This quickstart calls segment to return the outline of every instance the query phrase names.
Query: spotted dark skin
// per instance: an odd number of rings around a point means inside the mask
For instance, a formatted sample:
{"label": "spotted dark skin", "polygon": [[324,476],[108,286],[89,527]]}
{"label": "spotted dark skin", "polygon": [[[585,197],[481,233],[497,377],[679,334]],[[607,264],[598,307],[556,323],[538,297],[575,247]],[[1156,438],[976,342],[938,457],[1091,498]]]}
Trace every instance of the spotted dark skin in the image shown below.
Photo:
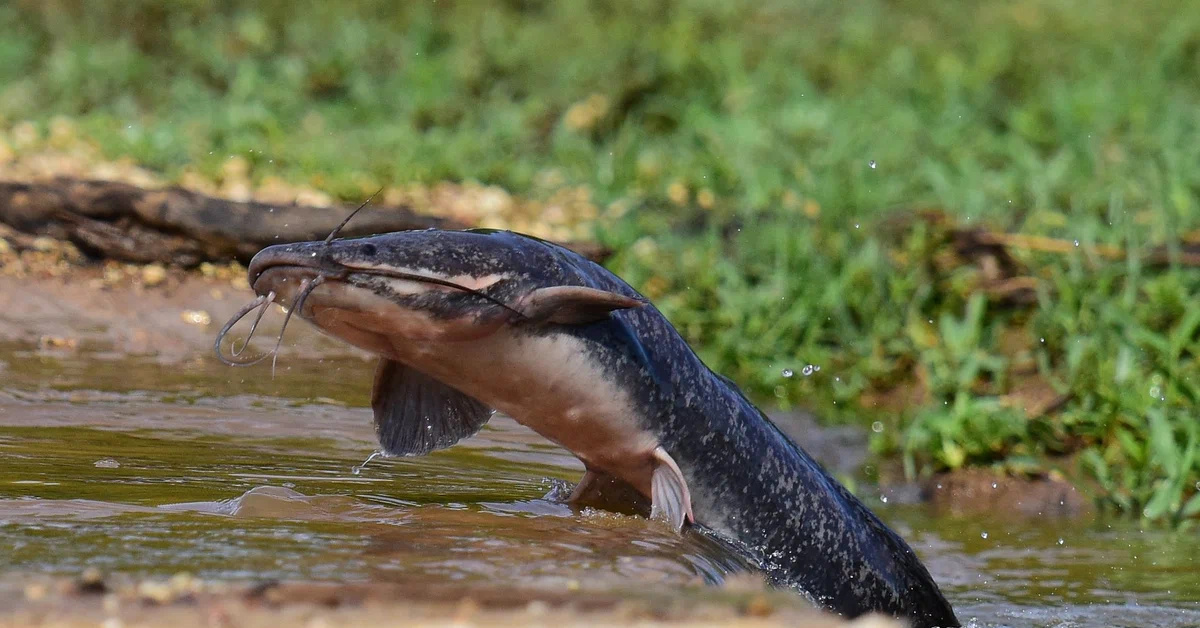
{"label": "spotted dark skin", "polygon": [[[794,589],[824,608],[851,618],[875,611],[903,618],[916,627],[960,626],[949,603],[909,545],[781,431],[730,380],[710,370],[657,308],[613,273],[563,247],[513,232],[428,230],[392,233],[364,238],[271,246],[259,253],[248,269],[252,286],[266,272],[283,267],[304,268],[307,275],[372,293],[384,302],[421,312],[429,320],[456,320],[501,329],[521,343],[544,339],[546,346],[572,347],[571,361],[583,363],[603,387],[629,400],[627,421],[673,459],[689,492],[691,514],[686,526],[736,548],[763,571],[774,585]],[[638,306],[620,307],[590,322],[567,324],[535,322],[524,305],[537,290],[559,286],[585,287],[637,302]],[[439,283],[433,291],[397,290],[394,279],[411,272]],[[478,383],[444,381],[499,409]],[[431,362],[424,364],[430,375],[452,373]],[[563,367],[559,364],[546,364],[547,373]]]}

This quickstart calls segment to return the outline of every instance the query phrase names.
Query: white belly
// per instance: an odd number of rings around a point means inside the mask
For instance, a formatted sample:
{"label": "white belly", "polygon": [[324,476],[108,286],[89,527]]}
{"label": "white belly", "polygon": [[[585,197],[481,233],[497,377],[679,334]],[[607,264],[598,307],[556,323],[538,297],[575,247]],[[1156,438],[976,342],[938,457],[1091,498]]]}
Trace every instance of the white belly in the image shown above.
{"label": "white belly", "polygon": [[401,341],[394,347],[400,359],[504,413],[575,454],[589,469],[605,472],[623,479],[649,497],[651,475],[654,469],[653,452],[658,445],[657,438],[639,424],[640,410],[630,395],[614,384],[588,353],[582,341],[569,335],[530,336],[515,335],[503,330],[484,339],[462,342],[440,342],[414,346],[412,342]]}

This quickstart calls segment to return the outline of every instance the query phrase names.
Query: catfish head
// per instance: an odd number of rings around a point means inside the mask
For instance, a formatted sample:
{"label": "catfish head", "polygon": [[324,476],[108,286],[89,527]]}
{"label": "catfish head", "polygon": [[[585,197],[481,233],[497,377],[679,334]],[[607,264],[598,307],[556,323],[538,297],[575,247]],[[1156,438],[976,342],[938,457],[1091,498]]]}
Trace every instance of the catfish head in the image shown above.
{"label": "catfish head", "polygon": [[[448,446],[477,431],[497,408],[517,417],[574,417],[595,401],[596,387],[570,369],[596,369],[594,362],[581,359],[580,328],[606,322],[623,329],[624,322],[610,320],[613,312],[646,304],[625,283],[605,280],[590,261],[558,245],[506,231],[478,230],[425,230],[398,232],[368,237],[275,245],[261,250],[249,263],[249,282],[259,297],[230,321],[217,339],[217,353],[225,363],[243,365],[255,362],[228,360],[221,351],[221,339],[239,319],[275,301],[325,333],[379,356],[372,396],[376,431],[385,454],[417,455]],[[574,433],[543,420],[540,431],[570,438]],[[627,415],[626,405],[611,414]],[[611,391],[605,399],[621,397]]]}
{"label": "catfish head", "polygon": [[422,230],[391,233],[364,238],[274,245],[261,250],[249,264],[249,281],[254,291],[292,309],[324,332],[380,356],[403,360],[406,354],[435,344],[472,341],[484,338],[505,327],[581,323],[601,319],[613,310],[640,306],[645,302],[633,296],[587,286],[578,264],[588,262],[565,249],[537,239],[505,231],[466,231]]}

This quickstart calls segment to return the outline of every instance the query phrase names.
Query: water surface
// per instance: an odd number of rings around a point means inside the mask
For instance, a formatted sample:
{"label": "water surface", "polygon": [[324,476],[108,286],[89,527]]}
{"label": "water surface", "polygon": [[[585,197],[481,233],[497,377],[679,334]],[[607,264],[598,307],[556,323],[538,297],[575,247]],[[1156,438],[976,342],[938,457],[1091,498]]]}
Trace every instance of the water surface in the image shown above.
{"label": "water surface", "polygon": [[[248,580],[298,578],[335,581],[396,581],[543,586],[584,583],[591,589],[643,583],[667,588],[718,582],[745,564],[698,534],[679,536],[646,519],[566,507],[560,499],[583,471],[576,459],[505,417],[495,417],[480,434],[450,449],[419,458],[377,459],[357,469],[375,448],[367,403],[372,365],[359,359],[287,361],[272,381],[268,366],[237,370],[206,359],[175,365],[99,355],[51,354],[9,347],[0,352],[0,556],[0,573],[75,573],[87,566],[145,576],[168,576],[182,570],[204,578]],[[921,506],[891,506],[866,493],[868,503],[911,542],[953,603],[960,618],[984,626],[1200,626],[1200,539],[1197,534],[1141,529],[1128,522],[936,516]]]}

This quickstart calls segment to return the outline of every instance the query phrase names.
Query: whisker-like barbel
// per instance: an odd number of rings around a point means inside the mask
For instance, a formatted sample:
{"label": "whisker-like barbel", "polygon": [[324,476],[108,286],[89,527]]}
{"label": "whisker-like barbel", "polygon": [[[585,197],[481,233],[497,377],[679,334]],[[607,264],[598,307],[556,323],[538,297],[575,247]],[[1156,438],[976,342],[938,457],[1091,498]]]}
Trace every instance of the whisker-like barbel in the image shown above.
{"label": "whisker-like barbel", "polygon": [[268,298],[259,309],[258,313],[240,349],[236,347],[236,340],[230,345],[230,357],[238,357],[243,351],[249,347],[250,342],[256,331],[258,326],[266,312],[269,308],[270,298]]}
{"label": "whisker-like barbel", "polygon": [[323,243],[327,249],[329,245],[351,219],[371,202],[377,195],[383,191],[382,187],[365,200],[365,201],[342,220],[327,236]]}
{"label": "whisker-like barbel", "polygon": [[277,359],[281,345],[283,336],[289,322],[294,312],[302,308],[305,301],[311,292],[323,282],[323,276],[319,275],[310,280],[307,279],[301,282],[301,285],[293,304],[287,311],[274,348],[271,352],[272,358],[272,380],[275,375]]}
{"label": "whisker-like barbel", "polygon": [[[219,360],[223,363],[230,366],[249,366],[261,362],[271,354],[266,354],[252,361],[240,361],[235,359],[247,348],[254,333],[266,310],[275,297],[275,293],[272,291],[267,294],[258,297],[240,309],[222,328],[216,338],[214,345],[214,350]],[[221,344],[225,336],[230,332],[233,327],[255,309],[260,310],[241,349],[235,349],[232,345],[230,357],[226,357],[221,350]]]}

